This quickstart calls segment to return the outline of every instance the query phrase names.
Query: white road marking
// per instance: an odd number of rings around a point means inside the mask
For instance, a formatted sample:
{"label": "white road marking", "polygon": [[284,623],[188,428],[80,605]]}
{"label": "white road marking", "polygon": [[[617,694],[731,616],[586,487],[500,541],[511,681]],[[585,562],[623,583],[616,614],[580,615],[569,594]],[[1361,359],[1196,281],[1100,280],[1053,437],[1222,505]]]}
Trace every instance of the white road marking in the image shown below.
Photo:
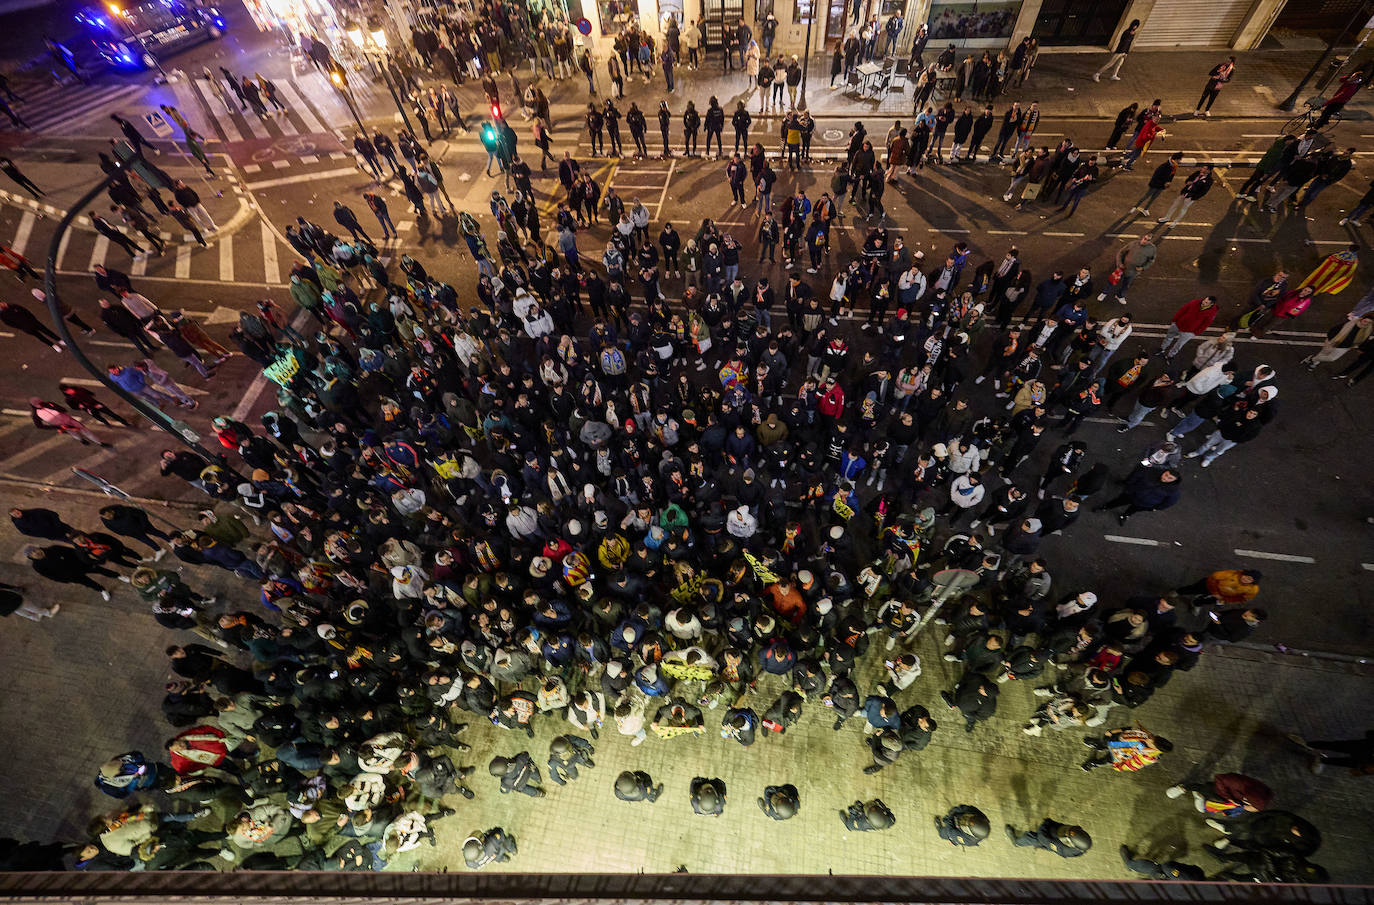
{"label": "white road marking", "polygon": [[1312,557],[1243,549],[1234,549],[1235,555],[1281,561],[1311,564],[1317,561]]}
{"label": "white road marking", "polygon": [[109,240],[105,235],[101,234],[97,238],[86,269],[87,273],[94,270],[95,266],[104,264],[109,248]]}
{"label": "white road marking", "polygon": [[250,190],[258,190],[305,182],[337,178],[353,175],[360,175],[357,167],[348,167],[296,176],[265,180],[257,182],[245,183],[244,187]]}
{"label": "white road marking", "polygon": [[[82,467],[89,470],[106,461],[120,454],[115,449],[103,449],[82,457]],[[60,484],[65,480],[75,478],[70,467],[64,465],[53,472],[38,479],[38,483],[45,485],[53,485]],[[107,429],[113,429],[96,424],[93,429],[97,431]]]}
{"label": "white road marking", "polygon": [[234,279],[233,235],[227,235],[219,238],[220,280],[231,283]]}
{"label": "white road marking", "polygon": [[329,131],[315,115],[313,110],[298,91],[294,83],[289,81],[285,81],[278,85],[279,92],[284,95],[289,107],[302,121],[309,132],[327,134]]}
{"label": "white road marking", "polygon": [[290,161],[284,160],[274,160],[271,164],[274,169],[285,169],[291,165]]}
{"label": "white road marking", "polygon": [[1370,571],[1374,571],[1374,563],[1361,563],[1363,569]]}
{"label": "white road marking", "polygon": [[73,231],[69,229],[64,231],[58,248],[55,260],[55,264],[59,271],[60,271]]}
{"label": "white road marking", "polygon": [[1108,541],[1118,543],[1147,546],[1160,546],[1160,542],[1154,540],[1107,534],[1103,537]]}
{"label": "white road marking", "polygon": [[261,233],[265,278],[269,282],[280,282],[280,277],[276,237],[264,221],[261,225]]}
{"label": "white road marking", "polygon": [[14,238],[10,244],[13,251],[18,255],[23,256],[29,242],[36,219],[36,214],[26,210],[22,215]]}
{"label": "white road marking", "polygon": [[1084,237],[1086,233],[1076,232],[1053,232],[1047,231],[1041,234],[1048,237]]}
{"label": "white road marking", "polygon": [[142,276],[146,274],[149,252],[139,252],[134,258],[130,270],[131,276]]}
{"label": "white road marking", "polygon": [[15,454],[4,461],[5,467],[10,470],[31,460],[44,455],[50,450],[61,443],[66,442],[65,435],[57,433]]}
{"label": "white road marking", "polygon": [[178,278],[185,278],[190,276],[191,250],[190,245],[181,245],[177,249],[175,268],[175,276]]}
{"label": "white road marking", "polygon": [[927,232],[934,233],[970,234],[971,230],[967,229],[955,228],[930,227]]}

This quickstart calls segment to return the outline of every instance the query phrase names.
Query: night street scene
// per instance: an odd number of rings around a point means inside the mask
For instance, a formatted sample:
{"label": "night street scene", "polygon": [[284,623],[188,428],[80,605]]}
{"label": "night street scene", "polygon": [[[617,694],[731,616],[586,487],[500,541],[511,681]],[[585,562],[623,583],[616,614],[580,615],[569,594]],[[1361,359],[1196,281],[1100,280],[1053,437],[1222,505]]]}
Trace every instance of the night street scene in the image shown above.
{"label": "night street scene", "polygon": [[9,514],[0,533],[0,730],[13,753],[0,777],[0,895],[117,894],[202,871],[176,894],[217,895],[277,871],[280,893],[323,891],[355,871],[484,896],[955,901],[1258,901],[1374,900],[1374,483],[1374,249],[1374,0],[477,0],[0,0],[0,351],[0,495]]}

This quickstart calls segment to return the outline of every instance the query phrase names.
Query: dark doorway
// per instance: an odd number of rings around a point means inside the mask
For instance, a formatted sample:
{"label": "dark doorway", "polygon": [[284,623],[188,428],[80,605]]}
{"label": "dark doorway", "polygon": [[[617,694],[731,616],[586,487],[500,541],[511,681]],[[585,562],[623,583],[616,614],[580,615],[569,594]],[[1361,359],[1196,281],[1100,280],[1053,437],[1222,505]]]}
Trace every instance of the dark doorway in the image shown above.
{"label": "dark doorway", "polygon": [[1043,45],[1108,45],[1130,0],[1044,0],[1031,34]]}

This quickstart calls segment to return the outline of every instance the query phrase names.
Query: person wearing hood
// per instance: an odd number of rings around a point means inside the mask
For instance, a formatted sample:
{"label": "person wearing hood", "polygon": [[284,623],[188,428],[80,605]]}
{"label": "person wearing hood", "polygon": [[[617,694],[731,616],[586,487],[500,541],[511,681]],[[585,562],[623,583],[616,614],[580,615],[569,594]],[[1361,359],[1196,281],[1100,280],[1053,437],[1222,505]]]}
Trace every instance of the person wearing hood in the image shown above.
{"label": "person wearing hood", "polygon": [[1257,404],[1242,406],[1238,403],[1218,418],[1217,427],[1198,448],[1186,454],[1186,458],[1202,458],[1201,467],[1208,467],[1219,457],[1239,444],[1249,442],[1258,436],[1267,420],[1261,407],[1267,406],[1278,395],[1278,388],[1271,386],[1263,386],[1258,391]]}
{"label": "person wearing hood", "polygon": [[1173,469],[1156,469],[1138,466],[1127,478],[1120,493],[1114,498],[1095,508],[1094,512],[1126,507],[1118,517],[1119,523],[1124,525],[1131,515],[1143,511],[1156,511],[1170,508],[1181,499],[1181,473]]}

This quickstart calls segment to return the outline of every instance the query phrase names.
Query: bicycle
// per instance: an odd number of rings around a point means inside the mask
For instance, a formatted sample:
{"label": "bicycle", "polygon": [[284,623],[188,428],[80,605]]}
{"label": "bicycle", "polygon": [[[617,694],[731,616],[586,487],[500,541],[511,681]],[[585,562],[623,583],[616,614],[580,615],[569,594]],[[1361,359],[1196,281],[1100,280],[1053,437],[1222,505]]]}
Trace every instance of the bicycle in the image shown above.
{"label": "bicycle", "polygon": [[1326,103],[1326,97],[1319,95],[1308,99],[1303,105],[1305,109],[1286,123],[1282,131],[1286,134],[1301,135],[1310,129],[1325,133],[1342,120],[1342,111],[1336,110],[1327,115],[1325,123],[1321,121],[1323,115],[1322,111]]}

